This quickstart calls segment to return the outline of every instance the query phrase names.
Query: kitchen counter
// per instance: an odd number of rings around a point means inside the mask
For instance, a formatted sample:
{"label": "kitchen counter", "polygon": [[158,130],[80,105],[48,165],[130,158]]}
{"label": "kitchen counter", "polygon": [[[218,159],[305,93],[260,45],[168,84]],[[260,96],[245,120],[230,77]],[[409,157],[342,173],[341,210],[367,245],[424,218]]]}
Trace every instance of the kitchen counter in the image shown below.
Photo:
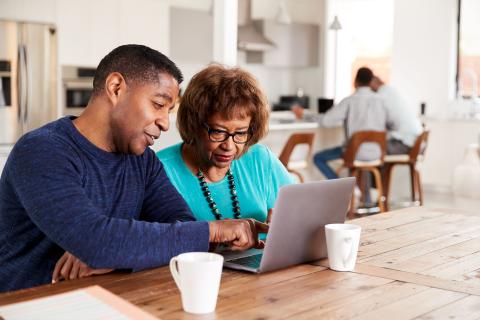
{"label": "kitchen counter", "polygon": [[271,112],[270,116],[269,127],[269,131],[284,130],[302,130],[307,129],[305,130],[311,129],[313,130],[319,128],[318,121],[312,117],[305,119],[297,120],[292,112],[288,111],[278,111],[274,112]]}
{"label": "kitchen counter", "polygon": [[297,130],[310,129],[317,129],[319,126],[318,122],[311,121],[295,120],[275,120],[271,119],[269,123],[269,130],[271,131],[282,130],[294,130],[299,129]]}

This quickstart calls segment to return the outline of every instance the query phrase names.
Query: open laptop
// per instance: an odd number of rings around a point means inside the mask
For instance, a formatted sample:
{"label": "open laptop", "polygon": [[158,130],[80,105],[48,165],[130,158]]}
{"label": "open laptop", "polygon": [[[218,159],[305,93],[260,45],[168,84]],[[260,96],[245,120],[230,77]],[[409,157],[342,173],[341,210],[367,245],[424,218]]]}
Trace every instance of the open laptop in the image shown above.
{"label": "open laptop", "polygon": [[229,268],[257,273],[262,273],[326,257],[327,253],[324,226],[331,223],[344,223],[351,198],[355,181],[354,177],[283,186],[285,187],[280,188],[273,212],[265,248],[262,250],[252,249],[241,252],[224,252],[224,266]]}

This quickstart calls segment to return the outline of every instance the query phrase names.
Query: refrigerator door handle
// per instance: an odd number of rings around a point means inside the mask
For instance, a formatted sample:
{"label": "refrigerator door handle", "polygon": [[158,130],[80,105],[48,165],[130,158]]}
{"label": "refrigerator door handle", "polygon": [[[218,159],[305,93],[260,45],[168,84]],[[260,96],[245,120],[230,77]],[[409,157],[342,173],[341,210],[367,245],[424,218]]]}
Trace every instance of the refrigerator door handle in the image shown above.
{"label": "refrigerator door handle", "polygon": [[27,109],[26,111],[28,95],[27,86],[28,78],[26,60],[26,51],[24,45],[19,45],[18,49],[17,76],[17,83],[18,85],[17,90],[18,105],[17,116],[18,120],[22,127],[22,133],[25,129],[26,120],[27,114]]}
{"label": "refrigerator door handle", "polygon": [[[24,73],[23,79],[24,85],[24,94],[25,92],[24,101],[24,106],[23,111],[24,109],[24,114],[23,121],[26,127],[28,125],[29,107],[29,90],[28,83],[29,85],[28,79],[29,79],[27,59],[27,50],[25,45],[21,45],[21,46],[23,53],[23,61],[22,61]],[[27,130],[30,128],[26,128]]]}
{"label": "refrigerator door handle", "polygon": [[16,72],[17,78],[17,118],[18,123],[22,123],[19,121],[23,118],[22,109],[22,94],[23,90],[22,85],[22,73],[21,69],[22,53],[21,46],[19,46],[17,52],[17,68]]}

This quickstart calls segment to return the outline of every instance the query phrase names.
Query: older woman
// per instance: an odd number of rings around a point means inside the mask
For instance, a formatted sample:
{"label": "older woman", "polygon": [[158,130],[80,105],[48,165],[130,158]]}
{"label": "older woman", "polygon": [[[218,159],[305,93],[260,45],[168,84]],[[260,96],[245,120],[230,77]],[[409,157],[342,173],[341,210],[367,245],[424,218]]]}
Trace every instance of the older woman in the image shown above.
{"label": "older woman", "polygon": [[284,185],[294,183],[292,178],[278,159],[267,147],[256,143],[267,134],[268,114],[266,97],[255,78],[249,73],[239,68],[229,68],[218,65],[211,65],[198,73],[192,78],[183,96],[178,110],[177,123],[180,134],[184,142],[160,151],[156,154],[162,162],[169,178],[184,198],[198,220],[218,220],[228,218],[253,218],[260,221],[266,221],[269,210],[273,207],[279,188]]}

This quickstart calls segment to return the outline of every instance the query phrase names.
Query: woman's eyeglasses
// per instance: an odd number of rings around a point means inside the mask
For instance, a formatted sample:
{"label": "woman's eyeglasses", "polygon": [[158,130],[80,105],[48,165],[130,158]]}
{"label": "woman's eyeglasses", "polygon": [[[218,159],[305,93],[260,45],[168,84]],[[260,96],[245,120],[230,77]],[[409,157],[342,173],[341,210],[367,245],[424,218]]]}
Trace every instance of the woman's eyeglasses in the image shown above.
{"label": "woman's eyeglasses", "polygon": [[251,134],[250,130],[244,131],[240,131],[232,133],[229,133],[228,131],[210,128],[205,122],[204,126],[208,133],[209,139],[210,141],[215,142],[223,142],[227,140],[230,136],[232,137],[234,142],[238,144],[243,144],[247,143],[250,139],[251,138]]}

